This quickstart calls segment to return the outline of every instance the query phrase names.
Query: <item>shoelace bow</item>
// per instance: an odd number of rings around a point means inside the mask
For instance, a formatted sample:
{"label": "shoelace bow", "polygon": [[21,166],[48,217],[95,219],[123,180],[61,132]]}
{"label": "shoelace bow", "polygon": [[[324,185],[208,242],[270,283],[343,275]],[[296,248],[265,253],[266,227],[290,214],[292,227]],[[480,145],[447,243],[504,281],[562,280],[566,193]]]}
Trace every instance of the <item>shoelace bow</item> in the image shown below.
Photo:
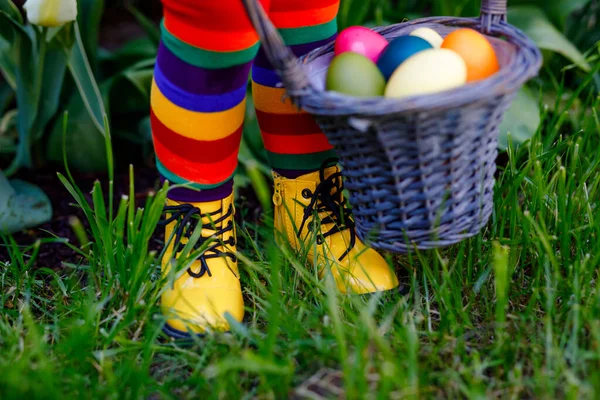
{"label": "shoelace bow", "polygon": [[[347,256],[356,243],[355,223],[352,218],[352,212],[347,206],[347,201],[343,193],[343,188],[342,173],[338,171],[325,178],[325,169],[333,162],[337,162],[337,159],[327,159],[320,168],[320,181],[311,197],[311,201],[304,211],[303,219],[298,232],[299,238],[308,220],[315,212],[319,214],[324,212],[328,214],[326,217],[321,219],[321,224],[328,224],[333,223],[333,227],[328,231],[317,236],[317,244],[323,244],[324,239],[339,232],[350,229],[350,242],[347,249],[338,260],[341,261]],[[309,230],[314,230],[314,219],[309,225]]]}
{"label": "shoelace bow", "polygon": [[[212,217],[222,213],[222,208],[212,213],[203,214],[199,208],[188,204],[184,204],[176,206],[165,206],[164,212],[172,215],[159,224],[168,225],[174,221],[178,221],[175,229],[174,248],[176,253],[182,251],[184,247],[181,239],[185,238],[189,239],[203,217]],[[194,278],[201,278],[206,273],[211,277],[213,277],[207,263],[208,259],[224,257],[229,257],[233,262],[237,262],[237,257],[232,252],[220,250],[222,243],[216,240],[216,243],[206,249],[199,259],[201,267],[197,273],[188,268],[187,273]],[[201,235],[193,249],[198,249],[206,242],[227,232],[233,230],[233,222],[230,220],[224,228],[222,223],[233,214],[233,206],[230,206],[228,211],[215,220],[202,225],[202,229],[216,230],[209,238]],[[235,239],[232,235],[229,240],[223,244],[235,246]]]}

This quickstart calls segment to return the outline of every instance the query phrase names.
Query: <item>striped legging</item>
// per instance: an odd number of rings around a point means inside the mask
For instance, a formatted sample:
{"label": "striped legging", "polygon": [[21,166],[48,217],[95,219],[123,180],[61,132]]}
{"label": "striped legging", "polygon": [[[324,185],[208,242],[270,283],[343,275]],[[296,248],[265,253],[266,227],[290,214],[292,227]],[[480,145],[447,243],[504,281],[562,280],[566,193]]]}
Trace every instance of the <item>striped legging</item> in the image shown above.
{"label": "striped legging", "polygon": [[[333,155],[333,149],[309,114],[297,110],[288,102],[282,102],[283,88],[278,87],[280,81],[260,48],[258,38],[247,17],[240,0],[163,0],[164,16],[161,26],[162,34],[151,92],[151,115],[154,147],[161,176],[173,183],[190,183],[202,192],[173,192],[188,201],[200,201],[209,196],[223,197],[229,194],[236,167],[246,108],[247,79],[251,72],[254,104],[263,141],[272,168],[285,176],[293,177],[318,169],[324,160]],[[260,0],[287,44],[296,55],[302,55],[337,36],[337,14],[340,0]]]}

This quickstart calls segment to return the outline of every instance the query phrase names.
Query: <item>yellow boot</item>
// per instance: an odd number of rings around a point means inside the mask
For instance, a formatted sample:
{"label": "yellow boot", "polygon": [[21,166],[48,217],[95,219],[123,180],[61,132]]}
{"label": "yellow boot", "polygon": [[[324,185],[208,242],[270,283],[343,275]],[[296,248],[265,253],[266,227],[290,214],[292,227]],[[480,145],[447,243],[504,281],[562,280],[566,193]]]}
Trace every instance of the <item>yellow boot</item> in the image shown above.
{"label": "yellow boot", "polygon": [[[233,194],[223,200],[200,203],[179,203],[168,199],[166,210],[167,215],[165,240],[172,238],[162,262],[162,275],[167,278],[167,287],[161,298],[161,310],[168,319],[165,328],[167,334],[176,338],[185,338],[192,334],[202,334],[208,331],[228,331],[229,327],[224,315],[229,312],[236,320],[241,321],[244,314],[244,305],[238,271],[236,252],[236,234],[234,218]],[[202,223],[202,231],[196,249],[209,242],[207,249],[187,270],[177,273],[171,269],[177,265],[175,261],[198,224]]]}
{"label": "yellow boot", "polygon": [[322,278],[329,269],[341,293],[363,294],[394,289],[399,285],[398,279],[383,257],[373,249],[365,246],[356,235],[352,218],[343,195],[342,175],[338,167],[334,165],[293,179],[289,179],[273,172],[275,188],[273,198],[275,206],[275,228],[280,240],[288,241],[295,250],[307,250],[309,263],[319,265],[319,273]]}

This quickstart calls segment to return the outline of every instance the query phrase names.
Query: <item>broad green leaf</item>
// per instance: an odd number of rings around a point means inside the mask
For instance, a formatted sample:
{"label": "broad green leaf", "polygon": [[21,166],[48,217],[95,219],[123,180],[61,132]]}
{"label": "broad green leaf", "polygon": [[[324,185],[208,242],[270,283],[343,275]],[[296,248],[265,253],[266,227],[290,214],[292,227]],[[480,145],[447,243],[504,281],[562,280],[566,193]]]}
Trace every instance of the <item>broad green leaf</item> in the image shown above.
{"label": "broad green leaf", "polygon": [[97,71],[97,59],[98,45],[100,25],[103,14],[105,0],[78,0],[78,14],[77,21],[80,28],[80,32],[83,45],[88,58],[91,69],[95,72]]}
{"label": "broad green leaf", "polygon": [[139,63],[144,62],[154,64],[156,60],[156,56],[157,50],[154,44],[146,37],[142,38],[134,39],[128,42],[114,52],[105,52],[101,55],[101,59],[104,69],[109,71],[109,73],[114,74],[133,67]]}
{"label": "broad green leaf", "polygon": [[53,40],[48,46],[43,66],[42,84],[41,89],[36,120],[32,128],[33,141],[39,139],[43,134],[48,123],[55,115],[60,105],[60,96],[67,66],[67,55],[57,40]]}
{"label": "broad green leaf", "polygon": [[88,62],[78,25],[74,23],[75,31],[75,45],[72,49],[68,65],[69,68],[78,88],[85,106],[90,114],[92,120],[97,129],[104,134],[104,121],[105,109],[101,95],[94,75]]}
{"label": "broad green leaf", "polygon": [[9,43],[0,38],[0,72],[5,79],[7,83],[12,89],[12,90],[16,90],[16,64],[11,56],[11,52]]}
{"label": "broad green leaf", "polygon": [[151,84],[153,77],[154,73],[153,69],[144,69],[140,70],[133,70],[125,71],[123,75],[132,85],[138,89],[140,93],[148,99],[150,98],[150,94]]}
{"label": "broad green leaf", "polygon": [[140,137],[147,143],[152,143],[152,131],[151,120],[150,116],[148,116],[144,118],[138,123],[138,128],[137,130],[139,134]]}
{"label": "broad green leaf", "polygon": [[523,143],[529,139],[535,134],[541,122],[539,105],[537,100],[532,93],[527,87],[523,87],[517,94],[515,99],[506,113],[500,127],[500,134],[498,142],[500,150],[506,150],[508,147],[508,137],[510,134],[510,139],[513,145],[518,145]]}
{"label": "broad green leaf", "polygon": [[[65,146],[67,161],[70,167],[82,172],[93,172],[106,171],[107,163],[104,138],[102,133],[98,130],[92,118],[83,103],[80,95],[78,91],[74,91],[70,99],[67,107],[68,117],[65,140]],[[58,118],[49,137],[46,149],[48,160],[53,162],[62,163],[63,159],[63,118]]]}
{"label": "broad green leaf", "polygon": [[592,0],[553,0],[549,2],[544,1],[544,5],[548,6],[548,11],[553,20],[563,26],[566,20],[573,12],[582,8]]}
{"label": "broad green leaf", "polygon": [[362,24],[365,20],[369,12],[371,5],[372,0],[345,0],[340,3],[340,10],[338,16],[340,28],[342,29],[350,26]]}
{"label": "broad green leaf", "polygon": [[13,0],[1,0],[0,3],[0,11],[5,13],[13,19],[20,24],[23,24],[23,19],[21,13],[20,14],[18,7],[11,1]]}
{"label": "broad green leaf", "polygon": [[0,170],[0,233],[14,233],[27,228],[31,228],[50,220],[52,216],[52,207],[50,201],[43,191],[36,186],[21,180],[14,180],[9,182]]}
{"label": "broad green leaf", "polygon": [[3,83],[5,84],[0,84],[0,116],[5,110],[7,108],[14,97],[14,91],[12,87],[7,83]]}
{"label": "broad green leaf", "polygon": [[549,21],[544,11],[537,7],[533,6],[517,6],[509,8],[508,17],[510,23],[520,29],[533,40],[540,49],[549,50],[561,54],[584,71],[589,72],[590,66],[587,62],[584,55]]}
{"label": "broad green leaf", "polygon": [[12,40],[8,57],[15,63],[14,77],[15,81],[18,115],[17,127],[19,134],[19,144],[16,156],[10,166],[4,172],[9,176],[16,172],[22,166],[30,167],[32,163],[30,145],[31,128],[34,122],[37,113],[39,82],[37,59],[37,53],[31,31],[32,27],[29,32],[5,13],[0,12],[0,29],[7,32],[9,24],[12,28]]}
{"label": "broad green leaf", "polygon": [[143,14],[131,5],[128,9],[136,19],[146,33],[148,37],[157,48],[159,44],[160,40],[160,31],[156,24],[149,19]]}
{"label": "broad green leaf", "polygon": [[[129,125],[131,129],[135,130],[140,115],[147,115],[150,96],[151,83],[154,70],[155,58],[140,61],[122,72],[113,75],[101,83],[100,88],[105,104],[110,114],[117,116],[123,116],[125,120],[121,124]],[[128,114],[135,115],[133,121]],[[110,106],[114,103],[114,107]]]}
{"label": "broad green leaf", "polygon": [[16,152],[17,148],[16,143],[18,139],[18,133],[16,130],[17,110],[13,109],[6,112],[0,119],[0,154],[12,154]]}

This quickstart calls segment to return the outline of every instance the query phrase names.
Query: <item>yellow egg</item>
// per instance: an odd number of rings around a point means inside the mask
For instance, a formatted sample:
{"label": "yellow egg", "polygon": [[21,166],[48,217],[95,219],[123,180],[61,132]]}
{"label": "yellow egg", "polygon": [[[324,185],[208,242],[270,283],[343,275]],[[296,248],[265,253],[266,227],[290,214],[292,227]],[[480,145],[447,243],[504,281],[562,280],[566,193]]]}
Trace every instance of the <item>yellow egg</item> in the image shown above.
{"label": "yellow egg", "polygon": [[416,36],[421,38],[427,41],[435,48],[440,48],[444,40],[442,36],[432,29],[422,27],[424,28],[418,28],[410,33],[410,36]]}
{"label": "yellow egg", "polygon": [[444,49],[429,49],[418,53],[408,59],[396,69],[388,81],[384,96],[390,98],[402,98],[415,95],[419,95],[435,93],[458,87],[465,84],[467,80],[467,67],[465,62],[462,57],[452,50]]}

